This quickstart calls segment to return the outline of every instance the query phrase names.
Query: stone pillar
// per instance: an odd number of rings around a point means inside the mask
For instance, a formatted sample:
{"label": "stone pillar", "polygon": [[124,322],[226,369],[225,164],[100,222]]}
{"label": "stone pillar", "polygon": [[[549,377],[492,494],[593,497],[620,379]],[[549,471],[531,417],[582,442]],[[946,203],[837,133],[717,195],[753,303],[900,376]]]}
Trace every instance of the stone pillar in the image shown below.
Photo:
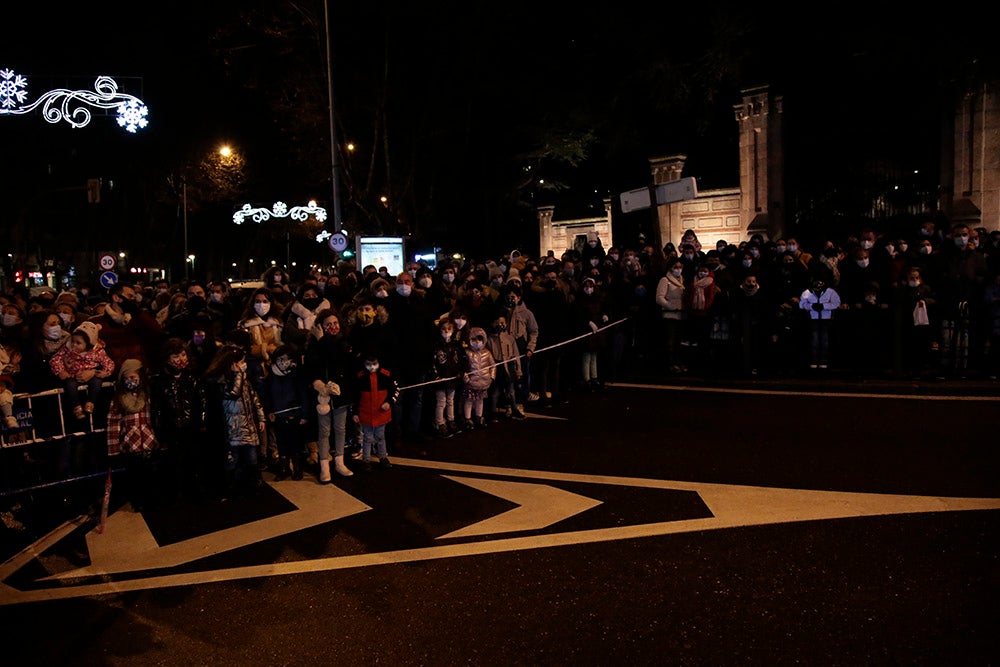
{"label": "stone pillar", "polygon": [[748,235],[758,231],[773,239],[784,234],[784,159],[782,143],[782,103],[780,97],[771,99],[768,86],[743,90],[743,103],[734,106],[735,118],[739,125],[739,156],[741,203],[741,220]]}
{"label": "stone pillar", "polygon": [[[539,225],[539,258],[544,257],[548,250],[557,250],[553,245],[553,238],[552,221],[554,213],[554,206],[542,206],[537,208],[537,212]],[[563,249],[559,249],[557,255],[562,252]]]}
{"label": "stone pillar", "polygon": [[950,212],[953,220],[963,222],[972,226],[984,226],[990,231],[1000,229],[1000,94],[997,81],[980,84],[961,99],[956,106],[954,134],[954,193]]}

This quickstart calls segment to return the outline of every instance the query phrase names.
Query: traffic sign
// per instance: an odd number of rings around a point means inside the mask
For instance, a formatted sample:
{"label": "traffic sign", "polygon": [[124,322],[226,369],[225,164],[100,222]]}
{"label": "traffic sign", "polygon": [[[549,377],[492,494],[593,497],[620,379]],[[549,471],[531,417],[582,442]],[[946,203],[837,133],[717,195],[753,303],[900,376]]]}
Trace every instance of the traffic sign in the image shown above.
{"label": "traffic sign", "polygon": [[625,192],[620,195],[621,208],[624,213],[652,207],[654,204],[658,206],[696,198],[697,194],[696,182],[694,177],[687,177],[678,180]]}
{"label": "traffic sign", "polygon": [[329,237],[328,243],[331,249],[337,252],[340,252],[344,250],[348,247],[348,238],[342,233],[338,232],[333,234]]}
{"label": "traffic sign", "polygon": [[118,277],[116,273],[112,271],[106,271],[101,274],[100,279],[100,283],[104,288],[109,289],[115,285],[118,281]]}
{"label": "traffic sign", "polygon": [[117,261],[116,257],[110,253],[102,253],[99,259],[99,266],[104,271],[112,271],[116,267]]}

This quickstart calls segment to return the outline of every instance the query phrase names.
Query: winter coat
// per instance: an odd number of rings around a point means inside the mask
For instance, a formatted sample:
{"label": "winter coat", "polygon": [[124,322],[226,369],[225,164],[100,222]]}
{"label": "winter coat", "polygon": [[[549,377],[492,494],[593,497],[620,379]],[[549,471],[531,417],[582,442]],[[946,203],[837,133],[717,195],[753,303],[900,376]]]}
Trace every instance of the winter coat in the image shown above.
{"label": "winter coat", "polygon": [[251,336],[251,342],[249,356],[266,363],[269,359],[268,348],[272,346],[276,348],[282,344],[282,325],[281,321],[271,316],[264,318],[253,316],[240,322],[239,327],[248,331]]}
{"label": "winter coat", "polygon": [[492,333],[487,339],[487,347],[497,364],[496,371],[498,375],[504,373],[512,380],[522,377],[522,368],[519,353],[515,339],[508,331]]}
{"label": "winter coat", "polygon": [[353,392],[352,387],[355,379],[356,359],[352,352],[346,339],[342,334],[334,337],[325,334],[319,337],[310,339],[306,348],[304,362],[304,371],[307,382],[311,387],[317,379],[324,384],[334,381],[340,388],[340,395],[330,395],[330,407],[334,409],[351,403]]}
{"label": "winter coat", "polygon": [[353,404],[353,414],[359,417],[360,425],[375,427],[384,425],[390,422],[392,417],[392,410],[382,411],[381,405],[388,402],[390,406],[396,405],[399,395],[399,389],[396,381],[388,370],[380,367],[376,372],[370,373],[365,370],[358,373],[356,379],[356,392]]}
{"label": "winter coat", "polygon": [[539,327],[535,314],[522,302],[507,310],[506,315],[508,326],[508,330],[517,343],[520,350],[534,352],[537,345],[539,334]]}
{"label": "winter coat", "polygon": [[266,414],[274,414],[278,422],[288,422],[308,419],[309,413],[307,406],[311,406],[303,380],[296,368],[282,375],[272,368],[272,372],[264,379],[260,398]]}
{"label": "winter coat", "polygon": [[104,344],[100,342],[88,350],[78,353],[70,349],[67,338],[67,343],[57,350],[49,360],[49,364],[53,374],[58,376],[65,372],[71,376],[75,376],[79,372],[87,370],[96,370],[99,377],[109,377],[115,369],[115,363],[106,352]]}
{"label": "winter coat", "polygon": [[107,442],[107,452],[109,456],[115,456],[122,453],[129,454],[144,455],[159,450],[161,446],[153,431],[149,400],[146,401],[144,407],[136,412],[126,412],[116,397],[111,403],[108,414],[106,438]]}
{"label": "winter coat", "polygon": [[684,296],[685,288],[681,278],[668,274],[661,278],[657,285],[655,296],[655,303],[661,308],[661,318],[666,319],[682,319],[682,311],[684,303]]}
{"label": "winter coat", "polygon": [[466,350],[466,369],[463,378],[463,388],[480,392],[489,388],[496,374],[495,360],[488,347],[477,351],[470,348]]}
{"label": "winter coat", "polygon": [[[841,303],[839,295],[833,288],[827,287],[822,293],[818,295],[811,289],[805,290],[800,297],[799,307],[809,313],[811,320],[831,320],[833,311],[839,308]],[[813,305],[817,303],[822,304],[823,308],[820,312],[813,309]]]}
{"label": "winter coat", "polygon": [[166,370],[151,378],[151,396],[153,423],[157,434],[165,441],[171,443],[178,437],[200,427],[204,422],[204,397],[201,384],[196,376],[187,368],[177,374]]}
{"label": "winter coat", "polygon": [[250,381],[246,372],[228,372],[221,376],[210,380],[213,399],[219,401],[221,405],[225,439],[229,447],[246,446],[260,446],[259,424],[265,422],[265,416],[261,402]]}

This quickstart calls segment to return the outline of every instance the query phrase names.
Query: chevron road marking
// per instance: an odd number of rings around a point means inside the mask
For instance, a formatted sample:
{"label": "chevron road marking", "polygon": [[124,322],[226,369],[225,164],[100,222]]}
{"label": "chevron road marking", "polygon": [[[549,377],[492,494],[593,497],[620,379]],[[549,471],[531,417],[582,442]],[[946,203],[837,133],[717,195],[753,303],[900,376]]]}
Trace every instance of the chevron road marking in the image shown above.
{"label": "chevron road marking", "polygon": [[[277,563],[78,585],[64,583],[59,587],[23,591],[0,584],[0,605],[121,593],[131,591],[383,565],[629,539],[748,526],[869,516],[940,512],[1000,510],[1000,498],[965,498],[804,490],[591,475],[499,468],[410,459],[395,459],[395,464],[467,475],[490,475],[551,482],[602,484],[652,489],[695,491],[714,515],[706,518],[517,537],[385,552]],[[30,556],[20,555],[0,567],[1,582],[12,574],[11,563],[26,563]],[[28,548],[34,555],[42,552],[38,544]],[[477,480],[477,488],[486,489],[488,484]]]}

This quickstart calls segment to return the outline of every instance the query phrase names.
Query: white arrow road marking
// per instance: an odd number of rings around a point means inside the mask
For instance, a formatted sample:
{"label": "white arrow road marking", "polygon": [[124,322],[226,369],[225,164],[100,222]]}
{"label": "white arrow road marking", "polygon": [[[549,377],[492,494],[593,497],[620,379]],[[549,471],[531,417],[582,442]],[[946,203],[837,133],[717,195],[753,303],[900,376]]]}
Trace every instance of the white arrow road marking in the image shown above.
{"label": "white arrow road marking", "polygon": [[445,475],[446,478],[513,502],[520,506],[506,512],[439,537],[438,539],[466,537],[541,529],[601,504],[599,501],[546,485],[530,483],[456,477]]}
{"label": "white arrow road marking", "polygon": [[[577,474],[498,468],[398,458],[394,464],[444,471],[578,483],[602,484],[671,490],[696,491],[716,516],[706,518],[519,537],[291,562],[274,563],[201,572],[188,573],[23,591],[0,584],[0,605],[102,595],[149,589],[393,564],[648,537],[734,527],[878,515],[975,510],[1000,510],[1000,499],[920,496],[787,489]],[[1,567],[0,583],[11,575],[9,564],[15,561],[24,563],[25,556],[19,555]],[[36,543],[27,549],[37,554],[41,552]]]}
{"label": "white arrow road marking", "polygon": [[108,574],[174,566],[366,511],[372,508],[333,485],[321,485],[317,483],[292,483],[273,485],[276,490],[296,506],[296,510],[164,546],[158,545],[141,514],[129,511],[118,511],[108,519],[104,533],[99,535],[94,529],[85,536],[91,561],[90,566],[53,575],[44,579],[62,579],[101,574]]}

